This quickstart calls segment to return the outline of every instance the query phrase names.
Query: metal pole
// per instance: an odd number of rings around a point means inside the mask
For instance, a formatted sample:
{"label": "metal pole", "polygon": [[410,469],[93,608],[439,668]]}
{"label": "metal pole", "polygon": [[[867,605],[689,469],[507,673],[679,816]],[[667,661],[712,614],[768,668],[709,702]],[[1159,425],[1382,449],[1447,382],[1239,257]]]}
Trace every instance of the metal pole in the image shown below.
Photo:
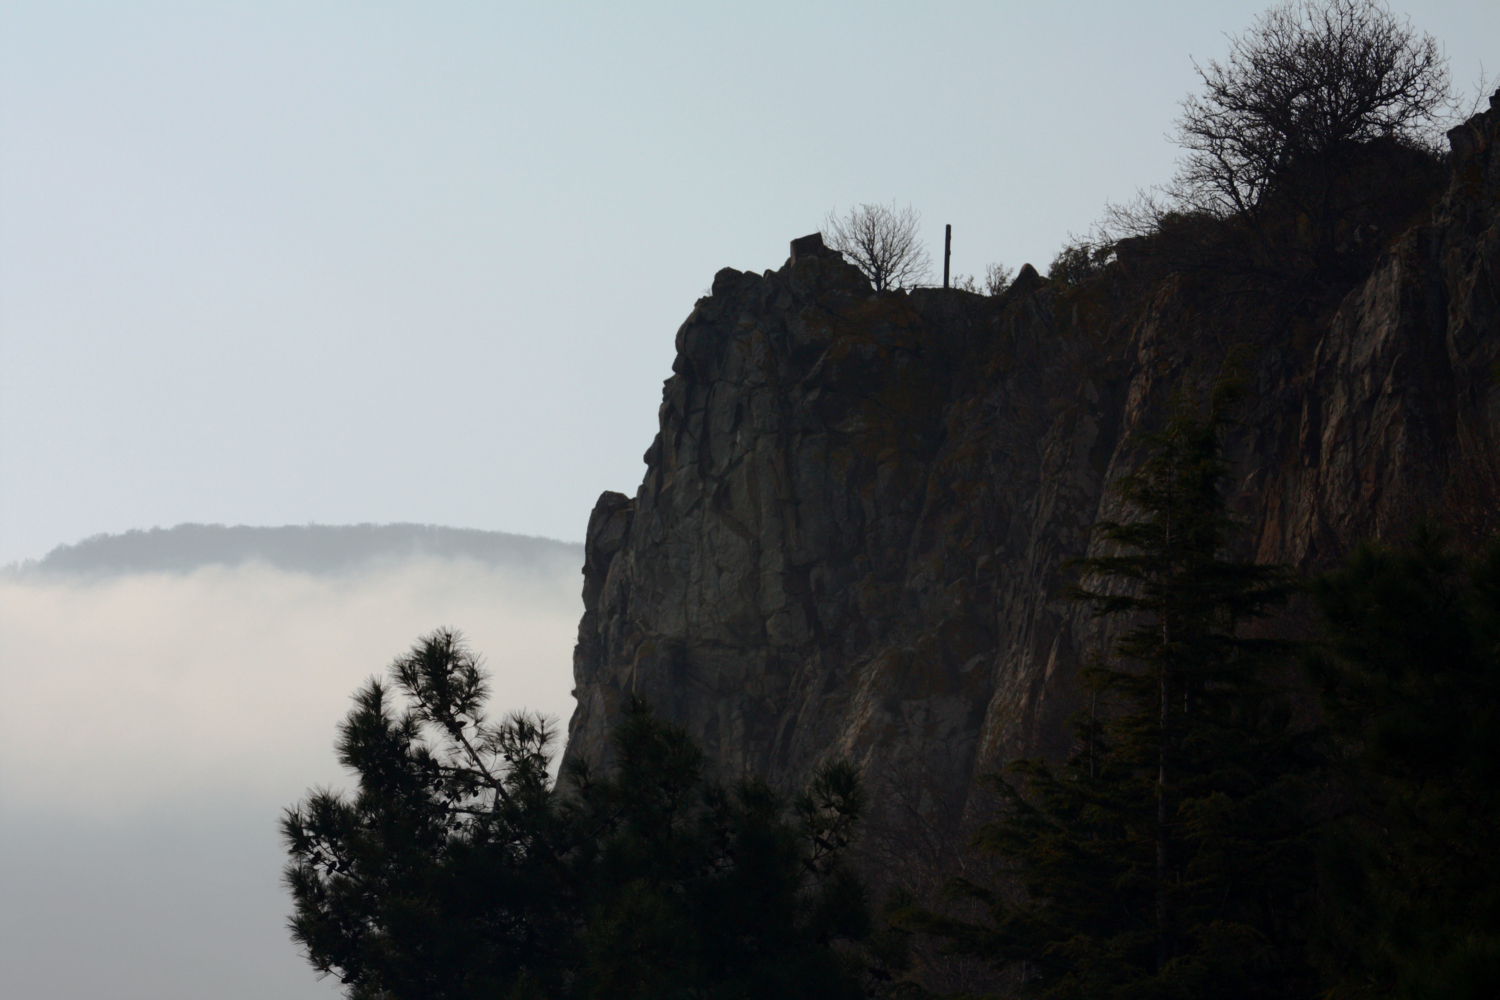
{"label": "metal pole", "polygon": [[945,244],[943,274],[943,288],[947,290],[950,286],[950,269],[952,226],[949,224],[945,226]]}

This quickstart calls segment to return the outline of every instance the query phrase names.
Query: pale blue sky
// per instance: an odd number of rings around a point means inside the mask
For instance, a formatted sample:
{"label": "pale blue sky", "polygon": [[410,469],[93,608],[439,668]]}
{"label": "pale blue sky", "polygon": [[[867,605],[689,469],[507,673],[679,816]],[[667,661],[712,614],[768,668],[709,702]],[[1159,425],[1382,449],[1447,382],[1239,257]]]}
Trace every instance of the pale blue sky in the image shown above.
{"label": "pale blue sky", "polygon": [[[1264,6],[1260,2],[589,4],[297,2],[76,4],[6,2],[0,42],[0,564],[99,532],[191,521],[261,523],[422,521],[579,539],[597,493],[637,487],[677,326],[719,267],[778,268],[790,238],[811,231],[829,208],[892,198],[920,209],[929,242],[953,223],[955,270],[980,273],[989,261],[1045,265],[1071,231],[1085,231],[1105,203],[1169,176],[1175,151],[1163,136],[1194,79],[1190,56],[1211,57]],[[1500,66],[1500,3],[1430,2],[1412,8],[1415,23],[1445,41],[1458,81],[1472,83],[1486,54]]]}

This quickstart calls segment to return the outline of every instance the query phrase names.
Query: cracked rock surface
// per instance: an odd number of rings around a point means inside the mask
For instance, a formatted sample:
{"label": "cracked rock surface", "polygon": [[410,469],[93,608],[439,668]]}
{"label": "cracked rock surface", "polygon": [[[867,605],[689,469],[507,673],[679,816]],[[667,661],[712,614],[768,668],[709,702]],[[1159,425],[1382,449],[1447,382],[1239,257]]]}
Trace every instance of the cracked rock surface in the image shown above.
{"label": "cracked rock surface", "polygon": [[[922,774],[921,802],[964,803],[976,774],[1020,755],[1064,752],[1081,659],[1106,645],[1097,623],[1065,598],[1068,559],[1088,553],[1093,522],[1122,514],[1106,485],[1139,460],[1131,432],[1158,419],[1164,394],[1214,357],[1211,325],[1163,292],[1139,309],[1042,280],[1028,265],[1007,292],[994,298],[938,289],[878,294],[839,256],[801,255],[775,272],[720,271],[677,334],[675,360],[637,494],[604,493],[590,518],[568,755],[607,763],[610,725],[633,694],[697,736],[725,777],[757,770],[790,789],[828,756],[854,759],[876,795]],[[1398,535],[1420,513],[1438,513],[1476,537],[1500,526],[1500,113],[1493,108],[1454,131],[1451,186],[1428,220],[1400,236],[1310,341],[1258,343],[1247,368],[1253,399],[1230,443],[1232,505],[1246,523],[1243,554],[1311,569],[1329,565],[1363,537]]]}

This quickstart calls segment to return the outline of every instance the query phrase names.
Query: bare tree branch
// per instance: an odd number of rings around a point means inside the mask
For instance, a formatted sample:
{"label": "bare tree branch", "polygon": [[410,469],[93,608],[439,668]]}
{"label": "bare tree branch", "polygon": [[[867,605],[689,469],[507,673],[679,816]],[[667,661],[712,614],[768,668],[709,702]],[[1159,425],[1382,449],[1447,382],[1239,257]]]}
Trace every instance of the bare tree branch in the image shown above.
{"label": "bare tree branch", "polygon": [[823,235],[827,246],[840,252],[865,274],[877,291],[913,286],[926,278],[930,268],[928,255],[918,236],[920,216],[911,206],[898,210],[894,202],[889,207],[877,204],[863,204],[841,217],[831,210],[823,222]]}
{"label": "bare tree branch", "polygon": [[1195,67],[1203,83],[1204,93],[1186,98],[1178,123],[1178,142],[1188,150],[1171,193],[1192,210],[1252,217],[1267,195],[1291,173],[1309,163],[1342,157],[1354,148],[1381,138],[1435,147],[1439,117],[1449,98],[1449,76],[1443,51],[1431,36],[1419,33],[1377,0],[1294,0],[1264,12],[1245,36],[1231,36],[1228,60]]}

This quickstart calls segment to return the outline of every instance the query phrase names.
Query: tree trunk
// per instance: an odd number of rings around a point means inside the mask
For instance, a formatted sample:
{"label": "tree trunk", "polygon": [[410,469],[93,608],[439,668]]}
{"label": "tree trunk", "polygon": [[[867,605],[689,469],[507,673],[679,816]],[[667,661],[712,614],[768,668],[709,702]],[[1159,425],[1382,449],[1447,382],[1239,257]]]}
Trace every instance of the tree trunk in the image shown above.
{"label": "tree trunk", "polygon": [[[1158,799],[1156,841],[1156,880],[1157,970],[1159,974],[1166,963],[1168,955],[1167,850],[1167,767],[1169,703],[1170,696],[1167,666],[1164,661],[1160,672],[1161,692],[1161,707],[1159,745]],[[1163,627],[1164,636],[1169,633],[1165,621]]]}
{"label": "tree trunk", "polygon": [[[1171,629],[1171,608],[1169,603],[1162,610],[1162,649],[1160,673],[1159,766],[1157,788],[1156,869],[1156,890],[1157,972],[1162,972],[1168,957],[1168,924],[1167,875],[1168,859],[1167,828],[1168,814],[1167,791],[1170,697]],[[1172,533],[1172,519],[1170,507],[1167,514],[1165,541],[1170,560]]]}

